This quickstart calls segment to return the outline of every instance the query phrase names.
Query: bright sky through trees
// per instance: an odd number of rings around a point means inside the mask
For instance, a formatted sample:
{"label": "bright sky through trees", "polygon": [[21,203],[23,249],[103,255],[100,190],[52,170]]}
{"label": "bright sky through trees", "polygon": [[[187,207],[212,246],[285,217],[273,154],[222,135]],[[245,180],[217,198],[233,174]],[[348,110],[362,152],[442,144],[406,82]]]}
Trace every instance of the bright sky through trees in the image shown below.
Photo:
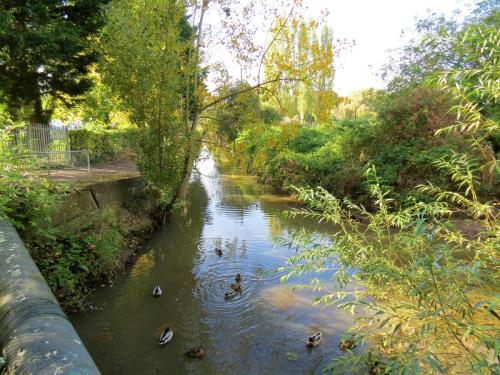
{"label": "bright sky through trees", "polygon": [[[402,30],[412,31],[416,19],[422,18],[430,13],[443,13],[449,16],[457,9],[464,11],[470,8],[475,2],[470,0],[351,0],[305,0],[304,4],[307,8],[307,16],[316,18],[325,9],[329,13],[327,19],[328,25],[334,29],[334,38],[355,40],[355,44],[350,51],[345,51],[336,58],[337,72],[335,78],[335,89],[342,95],[347,95],[351,92],[370,87],[383,88],[384,84],[381,78],[376,76],[383,64],[387,62],[390,55],[390,50],[403,46],[410,37],[410,33],[401,36]],[[218,59],[223,61],[232,75],[239,78],[241,74],[239,66],[229,63],[230,59],[222,50],[217,50]],[[252,82],[253,73],[249,74],[244,72],[242,77]],[[215,52],[214,46],[210,46],[211,53]],[[209,14],[209,22],[214,21]]]}
{"label": "bright sky through trees", "polygon": [[384,87],[381,79],[374,75],[383,63],[388,61],[389,49],[401,47],[407,38],[401,36],[401,31],[405,29],[411,29],[415,23],[415,19],[424,17],[428,11],[450,15],[457,8],[463,10],[473,5],[473,1],[441,0],[352,0],[348,1],[336,0],[306,0],[311,12],[317,12],[322,8],[327,8],[330,13],[328,17],[328,23],[334,30],[336,37],[341,38],[355,39],[356,43],[351,52],[342,54],[337,61],[337,74],[335,80],[335,87],[341,94],[346,95],[353,91],[368,87]]}

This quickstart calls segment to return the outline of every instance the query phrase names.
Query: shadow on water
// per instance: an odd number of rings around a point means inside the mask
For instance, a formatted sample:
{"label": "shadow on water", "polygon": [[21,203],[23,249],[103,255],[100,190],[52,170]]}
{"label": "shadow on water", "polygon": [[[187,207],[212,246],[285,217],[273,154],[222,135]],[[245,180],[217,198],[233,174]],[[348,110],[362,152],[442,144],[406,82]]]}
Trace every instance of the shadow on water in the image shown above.
{"label": "shadow on water", "polygon": [[[257,184],[254,178],[216,166],[209,154],[198,162],[187,189],[185,202],[176,209],[167,225],[149,244],[149,250],[141,255],[131,269],[110,288],[101,288],[91,300],[97,311],[72,315],[72,321],[103,374],[304,374],[321,373],[322,367],[339,354],[337,344],[352,318],[336,309],[313,306],[314,292],[280,284],[279,275],[265,272],[282,265],[285,259],[294,254],[294,249],[273,244],[273,239],[286,236],[303,228],[316,231],[320,235],[327,235],[332,228],[306,220],[286,220],[281,213],[297,204],[287,197],[272,194],[265,186]],[[242,292],[231,300],[224,300],[224,294],[238,272],[243,276]],[[323,344],[311,351],[305,347],[304,338],[318,330],[324,333]],[[201,344],[207,353],[203,359],[190,359],[181,355],[184,348]],[[157,347],[158,336],[166,325],[175,331],[173,341],[165,347]],[[151,294],[154,284],[162,285],[163,297],[153,298]],[[308,275],[294,281],[303,282],[318,275]],[[219,243],[223,254],[219,257],[214,250]],[[328,282],[328,272],[319,277]]]}

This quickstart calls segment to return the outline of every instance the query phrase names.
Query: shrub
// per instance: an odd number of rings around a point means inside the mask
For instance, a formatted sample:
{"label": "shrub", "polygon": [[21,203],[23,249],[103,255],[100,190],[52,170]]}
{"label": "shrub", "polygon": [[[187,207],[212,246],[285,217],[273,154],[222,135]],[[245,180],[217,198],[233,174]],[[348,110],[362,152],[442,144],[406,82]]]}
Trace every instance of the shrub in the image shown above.
{"label": "shrub", "polygon": [[70,140],[72,150],[88,150],[91,162],[98,162],[117,158],[125,152],[131,149],[139,134],[139,130],[134,128],[114,129],[90,128],[91,129],[83,128],[85,129],[74,130],[70,131]]}
{"label": "shrub", "polygon": [[[307,216],[335,224],[338,229],[329,245],[315,244],[311,237],[302,233],[289,244],[300,248],[298,254],[289,259],[289,265],[281,269],[289,272],[281,280],[308,272],[321,272],[333,265],[333,288],[313,283],[315,289],[323,291],[323,296],[316,302],[336,305],[350,312],[357,312],[358,317],[349,331],[358,344],[365,343],[367,349],[355,354],[351,352],[336,359],[325,371],[341,374],[350,373],[479,373],[498,373],[498,315],[495,310],[498,305],[498,245],[500,241],[500,229],[494,202],[480,202],[475,191],[479,180],[474,176],[479,167],[466,158],[456,155],[440,160],[436,165],[458,185],[460,192],[443,190],[431,185],[421,186],[420,191],[437,199],[428,203],[411,201],[404,206],[397,206],[389,196],[389,190],[377,175],[374,168],[369,168],[366,175],[370,194],[375,210],[371,212],[347,199],[339,200],[323,189],[298,189],[299,198],[311,208],[289,212],[290,216]],[[453,209],[448,203],[461,209],[481,223],[481,232],[476,236],[466,236],[450,219]],[[346,287],[354,283],[358,284],[357,288]],[[352,218],[363,218],[363,224]]]}
{"label": "shrub", "polygon": [[79,233],[65,233],[62,229],[57,230],[52,238],[34,238],[28,243],[34,260],[50,286],[62,305],[68,308],[79,309],[83,308],[86,297],[91,291],[91,287],[97,282],[107,282],[113,278],[119,259],[120,251],[124,242],[123,236],[119,228],[117,215],[114,209],[108,208],[90,218],[90,222],[86,231]]}
{"label": "shrub", "polygon": [[282,120],[282,116],[281,115],[274,107],[270,106],[263,106],[260,112],[260,116],[262,120],[265,124],[271,124],[280,122]]}

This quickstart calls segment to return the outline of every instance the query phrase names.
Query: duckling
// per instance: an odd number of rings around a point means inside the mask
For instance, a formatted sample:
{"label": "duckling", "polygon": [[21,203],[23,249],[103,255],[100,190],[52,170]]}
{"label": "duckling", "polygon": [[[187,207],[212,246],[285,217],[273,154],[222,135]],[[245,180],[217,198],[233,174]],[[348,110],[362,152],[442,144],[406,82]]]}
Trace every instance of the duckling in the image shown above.
{"label": "duckling", "polygon": [[225,293],[224,295],[224,299],[228,300],[234,298],[238,293],[237,291],[233,290],[230,291]]}
{"label": "duckling", "polygon": [[317,333],[307,338],[306,345],[308,348],[312,348],[318,346],[322,338],[322,334],[321,332],[317,332]]}
{"label": "duckling", "polygon": [[162,291],[159,285],[156,285],[153,290],[153,295],[154,297],[158,297],[162,295]]}
{"label": "duckling", "polygon": [[220,258],[223,254],[223,253],[221,249],[219,248],[215,248],[215,252],[217,256],[218,255]]}
{"label": "duckling", "polygon": [[201,346],[196,347],[190,348],[185,351],[185,355],[186,355],[192,358],[201,358],[204,356],[205,352],[203,347]]}
{"label": "duckling", "polygon": [[231,285],[230,283],[230,287],[233,291],[240,292],[241,292],[241,285],[238,283],[232,283]]}
{"label": "duckling", "polygon": [[354,348],[358,345],[356,345],[355,337],[353,336],[351,336],[347,338],[342,338],[339,344],[339,348],[344,351],[347,350],[349,350]]}
{"label": "duckling", "polygon": [[242,281],[242,278],[240,274],[238,273],[235,278],[236,283],[240,284],[239,283]]}
{"label": "duckling", "polygon": [[162,333],[160,337],[159,344],[161,346],[165,345],[171,341],[173,337],[173,332],[168,326]]}

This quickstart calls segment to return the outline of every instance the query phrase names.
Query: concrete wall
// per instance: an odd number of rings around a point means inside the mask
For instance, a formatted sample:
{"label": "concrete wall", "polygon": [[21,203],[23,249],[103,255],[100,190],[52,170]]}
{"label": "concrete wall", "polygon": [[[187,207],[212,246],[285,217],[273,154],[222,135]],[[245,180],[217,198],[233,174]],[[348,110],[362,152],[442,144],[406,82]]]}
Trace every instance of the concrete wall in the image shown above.
{"label": "concrete wall", "polygon": [[2,348],[2,355],[7,361],[7,374],[35,374],[39,375],[60,374],[87,374],[91,375],[100,373],[76,332],[61,308],[12,225],[4,221],[0,221],[0,348]]}
{"label": "concrete wall", "polygon": [[[7,361],[7,374],[83,374],[93,375],[99,373],[98,369],[42,276],[13,226],[5,221],[0,220],[0,344],[1,354]],[[139,198],[146,197],[144,183],[141,178],[128,178],[119,180],[102,182],[87,186],[69,195],[51,221],[54,226],[64,226],[69,232],[81,230],[86,224],[91,223],[91,216],[110,206],[116,207],[117,215],[125,213],[133,217],[136,227],[127,224],[127,230],[146,230],[152,226],[150,220],[142,220],[122,207]]]}
{"label": "concrete wall", "polygon": [[145,188],[144,181],[139,176],[131,178],[102,182],[86,186],[85,188],[75,192],[69,196],[57,214],[53,217],[52,222],[56,226],[61,225],[65,225],[77,218],[84,216],[93,211],[111,206],[121,207],[134,200],[145,196]]}

